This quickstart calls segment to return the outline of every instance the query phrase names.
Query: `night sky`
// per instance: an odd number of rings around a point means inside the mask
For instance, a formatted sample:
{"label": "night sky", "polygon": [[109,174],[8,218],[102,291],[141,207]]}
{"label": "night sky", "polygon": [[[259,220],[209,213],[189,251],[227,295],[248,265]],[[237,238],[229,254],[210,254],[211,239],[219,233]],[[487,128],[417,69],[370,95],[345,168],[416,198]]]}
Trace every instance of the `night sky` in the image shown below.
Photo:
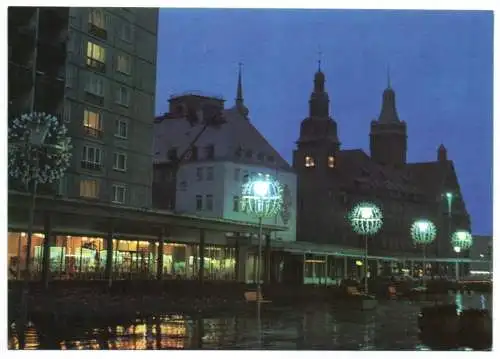
{"label": "night sky", "polygon": [[227,108],[233,105],[236,92],[238,63],[243,62],[243,85],[245,104],[249,107],[251,120],[276,149],[290,162],[299,131],[299,124],[308,114],[308,103],[319,56],[327,81],[331,114],[337,122],[342,149],[363,148],[368,154],[370,121],[379,116],[382,92],[387,85],[388,66],[392,85],[395,91],[399,118],[407,122],[408,136],[408,162],[435,161],[438,146],[442,142],[448,150],[448,157],[453,160],[471,220],[474,234],[492,234],[493,72],[493,12],[465,11],[442,12],[430,11],[292,10],[161,9],[160,13],[156,109],[157,115],[168,110],[167,98],[173,94],[191,90],[199,90],[209,94],[224,96]]}

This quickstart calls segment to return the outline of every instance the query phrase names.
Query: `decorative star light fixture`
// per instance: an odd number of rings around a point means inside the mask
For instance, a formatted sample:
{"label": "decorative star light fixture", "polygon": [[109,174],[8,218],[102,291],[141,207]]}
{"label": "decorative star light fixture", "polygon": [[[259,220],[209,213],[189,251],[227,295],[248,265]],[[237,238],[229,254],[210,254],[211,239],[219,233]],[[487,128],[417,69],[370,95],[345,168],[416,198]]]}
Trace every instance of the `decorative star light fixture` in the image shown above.
{"label": "decorative star light fixture", "polygon": [[417,244],[426,245],[431,243],[435,240],[437,232],[436,227],[432,222],[426,219],[421,219],[414,222],[411,227],[411,234],[413,241]]}
{"label": "decorative star light fixture", "polygon": [[465,230],[458,230],[452,233],[451,244],[456,254],[456,261],[455,270],[456,280],[458,284],[460,275],[460,271],[459,262],[460,252],[470,249],[473,243],[473,239],[471,233]]}
{"label": "decorative star light fixture", "polygon": [[425,286],[425,278],[427,269],[426,264],[426,246],[434,241],[436,237],[437,231],[435,225],[430,221],[426,219],[420,219],[415,221],[412,225],[410,230],[412,238],[414,243],[422,245],[423,254],[422,265],[423,271],[423,275],[422,279]]}
{"label": "decorative star light fixture", "polygon": [[362,235],[373,235],[377,233],[381,228],[383,223],[383,217],[382,212],[379,207],[374,204],[370,202],[360,202],[353,207],[348,216],[349,220],[354,231],[355,232]]}
{"label": "decorative star light fixture", "polygon": [[260,306],[261,297],[261,267],[262,245],[262,222],[263,218],[273,217],[279,214],[282,208],[283,200],[283,189],[280,183],[271,176],[260,173],[252,177],[242,186],[241,201],[240,203],[242,211],[257,217],[259,221],[258,240],[258,256],[256,276],[257,290],[257,302]]}
{"label": "decorative star light fixture", "polygon": [[354,231],[355,232],[364,236],[365,240],[365,245],[364,268],[365,276],[364,281],[365,293],[368,293],[368,236],[376,234],[381,229],[383,222],[383,217],[381,209],[376,205],[370,202],[360,202],[354,206],[352,210],[348,213],[348,218]]}
{"label": "decorative star light fixture", "polygon": [[473,239],[471,234],[468,231],[464,230],[456,230],[452,235],[451,243],[454,248],[459,248],[459,250],[455,252],[457,252],[464,251],[470,249],[473,243]]}
{"label": "decorative star light fixture", "polygon": [[241,197],[241,207],[242,211],[260,218],[275,217],[281,210],[283,200],[282,191],[282,187],[278,181],[268,175],[259,174],[251,178],[243,185]]}

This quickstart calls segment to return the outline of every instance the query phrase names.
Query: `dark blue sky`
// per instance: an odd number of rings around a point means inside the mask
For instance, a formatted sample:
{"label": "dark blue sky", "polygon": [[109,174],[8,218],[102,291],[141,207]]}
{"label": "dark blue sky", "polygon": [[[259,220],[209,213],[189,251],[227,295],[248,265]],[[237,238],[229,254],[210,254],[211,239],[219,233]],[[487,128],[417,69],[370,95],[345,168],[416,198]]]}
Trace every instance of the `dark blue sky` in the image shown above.
{"label": "dark blue sky", "polygon": [[415,162],[434,160],[440,142],[448,148],[448,155],[454,162],[475,234],[492,234],[493,46],[493,12],[472,12],[324,10],[267,10],[161,9],[160,14],[156,113],[162,113],[168,110],[167,98],[172,94],[189,90],[199,90],[222,96],[227,100],[227,107],[233,104],[236,88],[238,61],[243,63],[243,79],[245,103],[249,107],[251,120],[277,150],[290,162],[298,135],[300,122],[308,115],[308,103],[320,48],[322,53],[322,69],[326,76],[332,114],[338,124],[342,149],[363,148],[368,154],[370,121],[379,115],[382,93],[387,83],[387,66],[390,65],[391,82],[395,92],[400,119],[408,123],[408,161]]}

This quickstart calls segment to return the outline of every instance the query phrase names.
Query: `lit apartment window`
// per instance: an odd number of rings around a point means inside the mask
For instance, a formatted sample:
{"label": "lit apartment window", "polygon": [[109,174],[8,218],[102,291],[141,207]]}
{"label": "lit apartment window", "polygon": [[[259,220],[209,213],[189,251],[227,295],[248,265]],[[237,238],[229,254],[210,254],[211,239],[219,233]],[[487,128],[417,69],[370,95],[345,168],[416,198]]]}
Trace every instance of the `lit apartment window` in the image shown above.
{"label": "lit apartment window", "polygon": [[213,195],[206,195],[206,210],[211,211],[213,210]]}
{"label": "lit apartment window", "polygon": [[102,156],[101,149],[93,146],[85,145],[82,150],[82,157],[81,164],[82,168],[99,170],[101,167],[101,160]]}
{"label": "lit apartment window", "polygon": [[328,167],[331,168],[335,168],[335,157],[333,156],[328,156]]}
{"label": "lit apartment window", "polygon": [[196,209],[197,211],[201,211],[203,208],[203,203],[202,196],[200,195],[196,195]]}
{"label": "lit apartment window", "polygon": [[121,73],[129,75],[131,72],[131,60],[130,56],[123,54],[119,54],[117,57],[117,71]]}
{"label": "lit apartment window", "polygon": [[125,153],[115,152],[114,155],[114,160],[113,169],[119,171],[126,171],[127,169],[127,156]]}
{"label": "lit apartment window", "polygon": [[233,196],[233,211],[235,212],[239,212],[240,207],[240,203],[239,196]]}
{"label": "lit apartment window", "polygon": [[208,181],[212,181],[214,177],[214,168],[212,167],[207,167],[206,170],[206,180]]}
{"label": "lit apartment window", "polygon": [[128,88],[123,86],[120,86],[117,90],[116,98],[116,102],[121,105],[124,106],[128,107],[130,99],[130,92]]}
{"label": "lit apartment window", "polygon": [[115,136],[121,138],[126,139],[128,136],[128,121],[125,119],[119,119],[115,120]]}
{"label": "lit apartment window", "polygon": [[101,114],[98,112],[90,110],[85,109],[84,112],[84,122],[83,122],[85,133],[86,135],[96,137],[101,137]]}
{"label": "lit apartment window", "polygon": [[234,179],[235,181],[239,181],[240,179],[240,174],[241,170],[239,168],[235,168],[237,169],[234,169]]}
{"label": "lit apartment window", "polygon": [[103,78],[90,74],[88,75],[85,87],[85,91],[97,96],[102,97],[104,96],[104,82]]}
{"label": "lit apartment window", "polygon": [[87,66],[97,71],[101,72],[105,72],[105,48],[89,41],[87,44]]}
{"label": "lit apartment window", "polygon": [[125,203],[126,193],[126,189],[125,185],[112,184],[112,202],[115,203]]}
{"label": "lit apartment window", "polygon": [[305,167],[314,167],[315,165],[314,159],[312,157],[308,156],[306,156],[305,159]]}
{"label": "lit apartment window", "polygon": [[197,169],[196,167],[196,177],[197,181],[202,181],[203,179],[203,169],[202,167],[198,167]]}
{"label": "lit apartment window", "polygon": [[80,180],[80,196],[82,197],[93,198],[97,198],[99,194],[99,182],[96,180],[91,180],[88,179],[84,180]]}

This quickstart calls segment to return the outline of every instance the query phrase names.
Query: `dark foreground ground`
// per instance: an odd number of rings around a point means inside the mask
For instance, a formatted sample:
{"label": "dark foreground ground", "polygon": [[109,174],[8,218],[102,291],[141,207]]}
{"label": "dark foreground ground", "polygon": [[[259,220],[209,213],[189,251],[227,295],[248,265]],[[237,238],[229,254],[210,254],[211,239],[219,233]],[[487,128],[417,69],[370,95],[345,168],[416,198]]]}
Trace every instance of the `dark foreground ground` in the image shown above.
{"label": "dark foreground ground", "polygon": [[[418,337],[417,316],[422,306],[429,305],[434,302],[411,301],[406,299],[391,300],[381,299],[377,309],[365,312],[355,309],[350,309],[324,301],[301,305],[283,304],[261,305],[260,321],[256,305],[243,303],[237,306],[228,305],[227,310],[203,311],[192,311],[188,314],[175,314],[167,310],[158,315],[138,313],[135,318],[114,318],[113,322],[96,320],[57,322],[44,318],[32,319],[31,325],[25,332],[25,349],[258,349],[291,350],[430,350]],[[486,308],[492,310],[491,294],[457,294],[440,295],[439,302],[456,303],[459,308]],[[11,321],[9,325],[9,349],[19,348],[19,334]]]}

